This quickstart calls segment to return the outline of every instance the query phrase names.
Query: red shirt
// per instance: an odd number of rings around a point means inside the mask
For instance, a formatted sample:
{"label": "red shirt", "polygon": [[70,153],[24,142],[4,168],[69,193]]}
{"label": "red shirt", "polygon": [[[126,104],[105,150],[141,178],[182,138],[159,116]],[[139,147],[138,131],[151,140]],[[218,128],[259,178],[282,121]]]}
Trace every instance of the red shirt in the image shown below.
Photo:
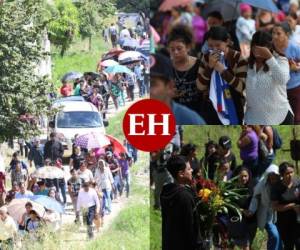
{"label": "red shirt", "polygon": [[62,96],[68,96],[72,95],[72,86],[69,84],[65,84],[67,85],[63,85],[60,89],[60,92]]}
{"label": "red shirt", "polygon": [[5,184],[4,186],[5,180],[5,174],[2,172],[0,172],[0,193],[3,193],[5,188]]}

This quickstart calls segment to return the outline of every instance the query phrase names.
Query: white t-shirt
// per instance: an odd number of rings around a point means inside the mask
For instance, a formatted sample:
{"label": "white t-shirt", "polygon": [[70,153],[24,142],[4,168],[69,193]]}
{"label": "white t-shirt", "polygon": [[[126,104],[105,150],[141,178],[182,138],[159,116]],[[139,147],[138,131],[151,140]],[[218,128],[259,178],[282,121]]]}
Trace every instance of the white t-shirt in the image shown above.
{"label": "white t-shirt", "polygon": [[0,218],[0,240],[3,241],[8,240],[6,239],[14,238],[14,234],[18,233],[17,232],[17,227],[16,223],[12,217],[11,216],[7,216],[7,217],[3,222]]}
{"label": "white t-shirt", "polygon": [[123,29],[122,31],[121,29],[120,35],[120,39],[122,39],[126,37],[130,38],[130,36],[131,38],[130,33],[128,29]]}
{"label": "white t-shirt", "polygon": [[300,46],[300,25],[296,25],[296,27],[295,31],[291,34],[290,38],[290,42],[291,41],[295,43]]}
{"label": "white t-shirt", "polygon": [[85,181],[83,182],[89,182],[93,181],[93,176],[92,172],[88,169],[87,169],[82,172],[79,168],[78,172],[78,176],[82,179]]}

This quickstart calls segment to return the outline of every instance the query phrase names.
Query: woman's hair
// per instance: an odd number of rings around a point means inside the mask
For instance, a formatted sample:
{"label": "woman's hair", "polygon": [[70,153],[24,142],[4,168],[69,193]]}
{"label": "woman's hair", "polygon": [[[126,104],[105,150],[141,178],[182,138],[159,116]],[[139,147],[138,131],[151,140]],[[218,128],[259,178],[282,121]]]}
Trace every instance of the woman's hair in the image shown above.
{"label": "woman's hair", "polygon": [[298,20],[298,17],[296,13],[291,12],[287,15],[293,18],[294,20]]}
{"label": "woman's hair", "polygon": [[192,45],[194,40],[192,30],[187,25],[179,24],[172,28],[169,34],[167,43],[170,44],[170,42],[175,41],[180,41],[184,43],[186,45]]}
{"label": "woman's hair", "polygon": [[99,162],[100,163],[101,161],[104,167],[106,166],[106,162],[102,159],[99,159],[98,162],[98,166],[100,166]]}
{"label": "woman's hair", "polygon": [[[253,53],[253,47],[256,46],[267,47],[271,52],[271,54],[274,50],[272,42],[272,35],[268,32],[262,31],[258,31],[253,35],[252,39],[250,47],[251,47],[250,54],[248,61],[249,65],[250,68],[253,69],[255,62],[256,61],[254,56]],[[265,63],[264,62],[263,70],[264,72],[268,72],[269,70],[269,66]]]}
{"label": "woman's hair", "polygon": [[223,41],[224,42],[228,42],[226,41],[230,40],[230,35],[226,28],[222,26],[214,26],[216,27],[211,27],[209,31],[208,31],[206,36],[206,40],[210,39],[215,40]]}
{"label": "woman's hair", "polygon": [[37,219],[41,220],[41,218],[35,210],[31,210],[29,213],[29,215],[34,215],[38,218]]}
{"label": "woman's hair", "polygon": [[189,143],[184,145],[183,145],[181,150],[180,155],[184,156],[188,156],[188,155],[196,150],[197,146],[195,144]]}
{"label": "woman's hair", "polygon": [[279,172],[281,176],[283,176],[289,167],[294,169],[294,166],[291,164],[287,162],[284,162],[280,164],[279,167]]}
{"label": "woman's hair", "polygon": [[31,202],[27,202],[25,205],[26,208],[28,206],[32,208],[33,206]]}
{"label": "woman's hair", "polygon": [[279,23],[275,24],[273,29],[277,27],[279,27],[285,32],[288,37],[292,34],[292,30],[289,24],[287,23],[289,22],[281,22],[283,23]]}

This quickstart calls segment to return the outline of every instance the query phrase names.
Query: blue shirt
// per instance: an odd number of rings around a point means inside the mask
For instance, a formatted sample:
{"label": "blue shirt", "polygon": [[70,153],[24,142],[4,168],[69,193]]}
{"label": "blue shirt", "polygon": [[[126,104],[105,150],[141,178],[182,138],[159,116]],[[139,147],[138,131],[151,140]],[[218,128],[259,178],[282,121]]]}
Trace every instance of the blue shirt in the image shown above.
{"label": "blue shirt", "polygon": [[174,114],[176,121],[176,125],[204,125],[206,124],[202,118],[195,112],[188,108],[182,105],[175,102],[172,102],[172,110]]}
{"label": "blue shirt", "polygon": [[[285,51],[285,55],[288,59],[289,60],[293,60],[297,63],[298,62],[300,62],[300,46],[290,41],[289,42],[288,46]],[[297,87],[300,86],[300,73],[299,71],[295,72],[296,71],[290,71],[290,79],[287,84],[287,89],[292,89]]]}

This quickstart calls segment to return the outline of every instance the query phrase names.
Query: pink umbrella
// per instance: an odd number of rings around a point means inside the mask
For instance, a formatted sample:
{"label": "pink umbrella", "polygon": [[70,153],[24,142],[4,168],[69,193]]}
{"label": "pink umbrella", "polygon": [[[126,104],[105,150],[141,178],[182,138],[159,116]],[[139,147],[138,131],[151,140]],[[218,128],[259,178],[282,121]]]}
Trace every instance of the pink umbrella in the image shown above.
{"label": "pink umbrella", "polygon": [[160,5],[159,10],[160,11],[164,12],[167,11],[171,10],[172,8],[181,6],[185,6],[192,3],[194,1],[192,0],[164,0],[164,2]]}
{"label": "pink umbrella", "polygon": [[90,132],[90,133],[78,136],[75,141],[75,145],[89,150],[91,149],[100,148],[104,147],[110,144],[110,140],[104,135],[99,132]]}
{"label": "pink umbrella", "polygon": [[117,65],[118,65],[118,62],[117,62],[113,60],[109,59],[104,61],[103,60],[100,64],[102,65],[100,66],[107,67]]}

